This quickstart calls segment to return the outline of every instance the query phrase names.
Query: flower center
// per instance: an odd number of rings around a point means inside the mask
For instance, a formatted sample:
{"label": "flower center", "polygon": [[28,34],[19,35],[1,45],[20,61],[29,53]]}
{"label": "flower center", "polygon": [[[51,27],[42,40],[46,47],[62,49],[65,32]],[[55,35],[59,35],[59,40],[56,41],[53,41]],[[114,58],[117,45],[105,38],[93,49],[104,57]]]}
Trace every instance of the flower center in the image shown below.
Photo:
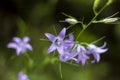
{"label": "flower center", "polygon": [[62,45],[62,41],[60,39],[56,39],[55,42],[55,44],[59,47]]}

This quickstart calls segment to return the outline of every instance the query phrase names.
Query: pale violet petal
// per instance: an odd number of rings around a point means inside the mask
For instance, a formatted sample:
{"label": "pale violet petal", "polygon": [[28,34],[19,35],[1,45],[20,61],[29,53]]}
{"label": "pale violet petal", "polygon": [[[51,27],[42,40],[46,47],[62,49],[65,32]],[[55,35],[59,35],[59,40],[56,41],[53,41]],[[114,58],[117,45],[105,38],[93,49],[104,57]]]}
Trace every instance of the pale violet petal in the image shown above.
{"label": "pale violet petal", "polygon": [[29,43],[30,38],[29,40],[29,36],[28,38],[27,36],[23,38],[23,42],[27,43],[28,41]]}
{"label": "pale violet petal", "polygon": [[49,48],[47,52],[48,53],[49,53],[53,52],[56,48],[56,47],[53,43]]}
{"label": "pale violet petal", "polygon": [[86,59],[82,59],[81,62],[83,67],[85,65],[86,61]]}
{"label": "pale violet petal", "polygon": [[23,51],[21,48],[17,48],[16,50],[16,54],[19,55],[20,55],[21,51],[22,53]]}
{"label": "pale violet petal", "polygon": [[49,33],[45,33],[45,35],[52,43],[54,41],[55,37],[55,36]]}
{"label": "pale violet petal", "polygon": [[8,44],[7,47],[8,48],[12,48],[16,49],[18,46],[16,43],[12,43],[12,42]]}
{"label": "pale violet petal", "polygon": [[62,39],[64,39],[66,32],[66,28],[63,28],[61,32],[60,32],[58,36]]}
{"label": "pale violet petal", "polygon": [[105,48],[107,49],[96,48],[96,53],[99,53],[100,54],[105,52],[109,49]]}
{"label": "pale violet petal", "polygon": [[28,76],[22,72],[19,72],[18,76],[18,80],[29,80]]}
{"label": "pale violet petal", "polygon": [[100,55],[95,53],[93,55],[95,60],[98,62],[100,61]]}
{"label": "pale violet petal", "polygon": [[19,43],[22,41],[19,37],[14,37],[13,40],[14,42]]}
{"label": "pale violet petal", "polygon": [[26,44],[25,47],[31,51],[32,51],[32,46],[30,44]]}
{"label": "pale violet petal", "polygon": [[64,53],[63,46],[59,47],[57,47],[57,50],[60,55],[63,55]]}
{"label": "pale violet petal", "polygon": [[69,39],[70,41],[74,41],[74,36],[71,32],[69,35]]}
{"label": "pale violet petal", "polygon": [[105,48],[107,44],[107,42],[103,42],[105,43],[99,48]]}

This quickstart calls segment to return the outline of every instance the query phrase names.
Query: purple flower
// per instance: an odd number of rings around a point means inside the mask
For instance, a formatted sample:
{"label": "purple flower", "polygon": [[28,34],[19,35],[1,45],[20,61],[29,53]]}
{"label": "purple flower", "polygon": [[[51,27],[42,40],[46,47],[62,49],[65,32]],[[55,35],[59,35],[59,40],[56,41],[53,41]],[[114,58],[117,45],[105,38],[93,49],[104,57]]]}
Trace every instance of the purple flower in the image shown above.
{"label": "purple flower", "polygon": [[66,28],[63,28],[61,32],[60,32],[58,36],[55,36],[49,33],[45,33],[45,35],[52,43],[47,52],[48,53],[50,53],[57,49],[59,53],[61,53],[63,49],[63,41],[65,37],[66,32]]}
{"label": "purple flower", "polygon": [[78,60],[74,57],[76,56],[77,56],[77,55],[76,51],[72,51],[72,46],[67,46],[63,48],[63,53],[61,53],[59,57],[60,57],[60,61],[67,62],[65,61],[73,60],[77,61]]}
{"label": "purple flower", "polygon": [[[105,48],[106,44],[106,42],[102,45],[104,46],[98,47],[97,46],[93,44],[89,44],[88,47],[87,55],[88,54],[92,54],[93,55],[95,60],[98,62],[100,61],[100,54],[101,54],[107,51],[109,49]],[[94,62],[94,61],[93,60],[93,62]]]}
{"label": "purple flower", "polygon": [[19,72],[18,75],[18,80],[29,80],[28,76],[22,72]]}
{"label": "purple flower", "polygon": [[76,57],[76,54],[77,56],[76,51],[72,51],[72,47],[74,46],[75,42],[74,41],[74,37],[72,33],[70,35],[69,33],[69,38],[65,40],[64,39],[63,45],[63,49],[60,53],[60,60],[64,62],[68,61],[69,60],[75,60],[76,61],[75,55]]}
{"label": "purple flower", "polygon": [[89,57],[86,53],[87,51],[83,46],[79,45],[77,45],[77,50],[76,48],[78,56],[77,61],[77,63],[81,62],[82,64],[82,66],[84,66],[86,62],[87,59],[88,61]]}
{"label": "purple flower", "polygon": [[30,39],[28,38],[30,37],[25,37],[22,39],[21,39],[18,37],[14,37],[13,40],[13,42],[8,43],[7,47],[10,48],[16,49],[16,54],[19,55],[21,53],[25,53],[27,49],[31,51],[32,51],[32,46],[28,43]]}

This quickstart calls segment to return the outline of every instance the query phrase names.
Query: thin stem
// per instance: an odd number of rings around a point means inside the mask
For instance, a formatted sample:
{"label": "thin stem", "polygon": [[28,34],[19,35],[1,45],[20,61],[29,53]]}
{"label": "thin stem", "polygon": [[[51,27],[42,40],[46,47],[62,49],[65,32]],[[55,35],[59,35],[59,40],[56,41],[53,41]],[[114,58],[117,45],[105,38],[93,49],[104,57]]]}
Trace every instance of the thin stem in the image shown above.
{"label": "thin stem", "polygon": [[75,25],[71,25],[66,28],[68,29],[74,26]]}
{"label": "thin stem", "polygon": [[85,32],[86,28],[90,26],[97,17],[108,5],[106,3],[102,8],[92,19],[87,25],[84,25],[84,27],[80,32],[77,37],[76,40],[78,40],[78,39],[83,32],[84,30]]}
{"label": "thin stem", "polygon": [[59,64],[59,70],[61,78],[61,80],[63,80],[62,70],[61,61]]}
{"label": "thin stem", "polygon": [[31,60],[30,56],[26,53],[25,54],[29,61],[30,60]]}
{"label": "thin stem", "polygon": [[90,43],[91,44],[97,43],[98,42],[105,38],[105,36],[102,37]]}

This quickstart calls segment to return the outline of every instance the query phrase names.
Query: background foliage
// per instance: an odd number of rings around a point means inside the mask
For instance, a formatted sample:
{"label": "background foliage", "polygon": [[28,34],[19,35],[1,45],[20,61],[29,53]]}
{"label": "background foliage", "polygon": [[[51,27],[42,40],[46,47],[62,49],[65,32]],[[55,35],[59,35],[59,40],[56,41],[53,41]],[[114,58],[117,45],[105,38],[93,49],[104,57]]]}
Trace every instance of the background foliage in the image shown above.
{"label": "background foliage", "polygon": [[[49,32],[54,34],[53,26],[55,26],[58,33],[62,28],[63,26],[67,26],[70,24],[64,23],[60,23],[59,20],[63,20],[67,17],[61,14],[63,12],[67,14],[71,15],[75,17],[79,20],[82,20],[84,17],[84,22],[89,22],[94,15],[92,9],[94,1],[95,0],[0,0],[0,80],[17,80],[17,76],[19,71],[23,70],[30,78],[30,80],[61,80],[58,65],[58,63],[54,61],[54,60],[51,54],[49,55],[46,54],[46,51],[49,45],[49,42],[44,41],[40,41],[41,38],[45,38],[44,34],[45,32]],[[107,36],[104,40],[108,42],[107,46],[109,49],[107,53],[101,55],[101,59],[100,63],[91,64],[89,63],[84,66],[83,68],[80,64],[80,66],[75,66],[63,63],[62,64],[62,72],[64,80],[120,80],[120,63],[119,65],[120,59],[120,24],[92,24],[82,35],[79,40],[82,41],[87,42],[91,42],[103,36]],[[16,56],[15,51],[11,49],[7,49],[6,47],[7,43],[11,41],[13,36],[25,37],[23,36],[28,36],[32,39],[30,41],[33,46],[33,51],[31,52],[28,51],[28,54],[30,54],[30,56],[34,61],[32,64],[24,55]],[[104,10],[100,16],[98,16],[98,20],[109,16],[115,13],[120,11],[120,6],[119,8],[120,1],[118,0],[114,0],[114,3],[113,3],[108,7]],[[70,28],[69,32],[74,32],[75,35],[79,33],[81,29],[82,28],[80,24],[78,24],[71,28]],[[100,6],[99,7],[101,8],[107,0],[102,0],[102,2]],[[102,45],[102,41],[98,43],[98,45]],[[119,18],[120,14],[117,15]]]}

